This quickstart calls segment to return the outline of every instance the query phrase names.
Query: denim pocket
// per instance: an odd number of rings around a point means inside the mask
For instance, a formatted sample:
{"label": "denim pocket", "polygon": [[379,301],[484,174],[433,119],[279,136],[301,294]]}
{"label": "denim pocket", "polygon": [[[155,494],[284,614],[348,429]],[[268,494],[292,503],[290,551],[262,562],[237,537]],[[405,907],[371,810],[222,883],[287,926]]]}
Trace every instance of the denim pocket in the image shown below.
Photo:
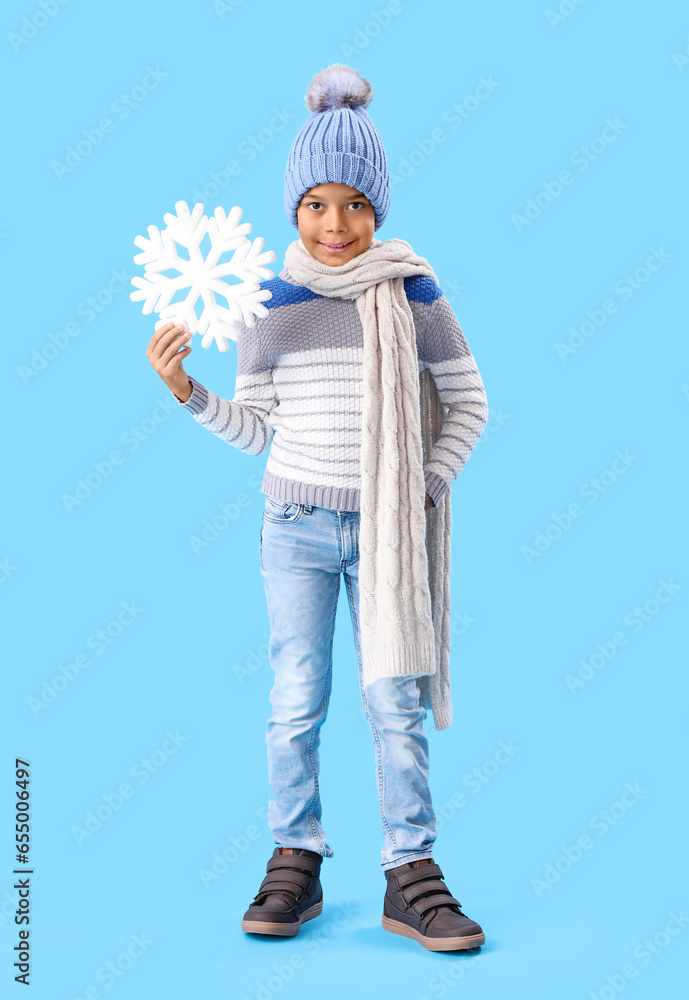
{"label": "denim pocket", "polygon": [[300,519],[304,512],[305,506],[303,503],[290,502],[266,494],[264,510],[264,518],[270,521],[281,523],[291,523]]}

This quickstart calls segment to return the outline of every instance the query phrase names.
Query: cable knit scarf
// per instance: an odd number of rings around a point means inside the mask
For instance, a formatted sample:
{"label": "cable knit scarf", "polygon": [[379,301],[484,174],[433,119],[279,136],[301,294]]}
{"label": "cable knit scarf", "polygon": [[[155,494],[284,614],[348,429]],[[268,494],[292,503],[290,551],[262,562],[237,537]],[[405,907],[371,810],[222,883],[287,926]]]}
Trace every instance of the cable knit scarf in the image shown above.
{"label": "cable knit scarf", "polygon": [[438,506],[425,512],[424,464],[441,428],[444,412],[430,370],[420,373],[413,318],[404,288],[403,277],[419,275],[437,277],[426,259],[415,254],[408,242],[395,238],[381,241],[374,238],[367,250],[341,266],[328,266],[310,255],[300,238],[290,243],[285,255],[285,268],[295,281],[320,295],[355,299],[363,329],[363,385],[359,548],[360,634],[364,685],[386,676],[415,676],[420,692],[420,704],[432,710],[436,729],[446,728],[452,721],[449,672],[450,630],[450,555],[451,519],[450,488],[446,490]]}

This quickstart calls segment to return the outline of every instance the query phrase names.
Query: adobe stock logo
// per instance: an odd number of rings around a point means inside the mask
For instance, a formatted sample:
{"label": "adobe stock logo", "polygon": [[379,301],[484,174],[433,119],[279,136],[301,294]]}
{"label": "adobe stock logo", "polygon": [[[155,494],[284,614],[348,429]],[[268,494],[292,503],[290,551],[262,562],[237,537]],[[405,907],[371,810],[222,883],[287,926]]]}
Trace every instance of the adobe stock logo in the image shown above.
{"label": "adobe stock logo", "polygon": [[[586,508],[576,500],[567,505],[566,511],[551,512],[551,520],[543,530],[539,529],[535,531],[532,545],[522,545],[520,551],[527,565],[531,566],[536,559],[540,559],[573,525],[576,520],[585,514]],[[613,460],[608,467],[582,484],[579,489],[579,495],[586,499],[589,505],[595,504],[612,487],[616,484],[638,458],[627,449],[623,452],[617,449]]]}
{"label": "adobe stock logo", "polygon": [[[91,461],[91,467],[84,476],[77,479],[73,488],[73,493],[61,493],[61,500],[68,514],[72,514],[74,510],[80,507],[113,475],[114,471],[126,461],[126,454],[114,448],[105,459]],[[155,401],[156,405],[151,414],[143,419],[139,424],[131,424],[127,430],[122,433],[119,440],[129,453],[134,452],[157,431],[158,427],[168,419],[171,414],[177,412],[179,405],[171,396],[162,399],[158,396]]]}
{"label": "adobe stock logo", "polygon": [[[115,791],[102,793],[96,806],[85,813],[83,825],[74,824],[71,828],[71,832],[79,848],[85,841],[90,839],[123,808],[124,804],[136,794],[137,787],[129,782],[125,781],[120,783]],[[174,731],[167,729],[162,744],[151,752],[148,757],[141,757],[130,767],[129,774],[137,780],[138,786],[146,785],[153,775],[157,774],[190,738],[180,733],[179,728]]]}
{"label": "adobe stock logo", "polygon": [[556,10],[551,9],[545,10],[545,17],[550,27],[554,31],[571,17],[586,0],[562,0]]}
{"label": "adobe stock logo", "polygon": [[[81,129],[81,136],[74,145],[68,145],[65,149],[64,160],[53,160],[51,164],[54,175],[61,183],[66,175],[70,175],[103,143],[105,136],[115,131],[118,123],[109,117],[101,117],[95,126]],[[145,67],[146,72],[142,79],[129,90],[121,93],[109,103],[109,111],[120,121],[127,119],[133,110],[141,105],[169,74],[157,65],[153,68],[150,64]]]}
{"label": "adobe stock logo", "polygon": [[595,991],[591,990],[588,995],[588,1000],[613,1000],[623,991],[630,980],[636,978],[642,969],[647,966],[671,944],[674,938],[680,934],[689,923],[689,917],[681,907],[678,912],[674,910],[669,911],[664,926],[645,938],[634,949],[633,954],[641,966],[633,962],[627,962],[616,972],[605,975],[605,984],[599,989]]}
{"label": "adobe stock logo", "polygon": [[369,12],[371,18],[362,25],[357,25],[354,31],[352,42],[341,42],[340,48],[344,58],[349,59],[357,55],[370,44],[372,40],[378,37],[384,29],[388,27],[392,21],[393,17],[403,12],[404,6],[401,0],[390,0],[383,8],[371,8]]}
{"label": "adobe stock logo", "polygon": [[51,704],[55,702],[65,691],[81,677],[84,670],[91,666],[95,658],[101,656],[146,610],[139,606],[135,600],[121,602],[121,611],[102,628],[97,629],[86,638],[85,644],[88,649],[93,651],[93,657],[81,652],[75,655],[70,662],[60,665],[51,679],[43,682],[39,695],[27,697],[27,704],[35,718]]}
{"label": "adobe stock logo", "polygon": [[[555,179],[541,180],[540,185],[541,189],[533,197],[529,197],[524,203],[522,211],[512,213],[510,219],[518,235],[533,224],[555,201],[561,197],[565,190],[575,182],[577,175],[565,168],[559,171]],[[613,121],[609,116],[605,120],[605,125],[599,134],[585,144],[581,144],[570,153],[569,161],[581,174],[588,169],[590,165],[599,159],[629,126],[616,116]]]}
{"label": "adobe stock logo", "polygon": [[[51,362],[61,354],[82,331],[82,327],[72,319],[56,331],[48,333],[47,338],[40,347],[32,349],[31,358],[26,364],[18,364],[16,370],[25,386],[30,380],[46,369]],[[112,268],[110,279],[94,295],[90,295],[77,304],[74,310],[78,316],[84,319],[84,327],[93,322],[113,301],[115,297],[130,287],[131,276],[122,268]]]}
{"label": "adobe stock logo", "polygon": [[19,33],[9,32],[6,37],[15,53],[19,52],[22,47],[26,45],[54,18],[60,13],[62,7],[67,4],[70,0],[39,0],[38,6],[40,9],[35,11],[31,16],[23,16]]}
{"label": "adobe stock logo", "polygon": [[244,0],[214,0],[213,7],[220,21],[222,21],[227,13],[232,13]]}
{"label": "adobe stock logo", "polygon": [[[544,892],[550,892],[573,867],[580,862],[587,852],[594,848],[597,842],[589,833],[582,833],[573,844],[560,845],[561,853],[554,862],[546,862],[542,878],[535,877],[530,880],[531,886],[537,897],[541,898]],[[626,782],[623,791],[617,799],[591,817],[587,826],[597,833],[599,838],[605,837],[629,812],[648,791],[636,780],[633,784]]]}
{"label": "adobe stock logo", "polygon": [[617,313],[621,303],[628,302],[672,256],[662,245],[658,247],[648,246],[649,253],[644,262],[636,267],[633,272],[626,272],[623,277],[616,281],[613,287],[615,297],[608,297],[594,309],[587,309],[585,313],[586,318],[577,325],[569,325],[569,337],[566,342],[558,341],[554,346],[560,361],[564,363],[587,343],[608,321],[609,317]]}
{"label": "adobe stock logo", "polygon": [[[564,680],[571,694],[576,695],[577,691],[585,686],[592,680],[616,657],[618,650],[628,644],[629,637],[623,629],[618,629],[608,638],[602,642],[595,642],[595,652],[586,657],[580,657],[578,670],[574,673],[566,673]],[[640,631],[659,614],[661,608],[672,600],[678,592],[682,590],[682,586],[672,579],[660,579],[654,595],[645,600],[643,604],[638,604],[625,614],[623,621],[633,635]]]}

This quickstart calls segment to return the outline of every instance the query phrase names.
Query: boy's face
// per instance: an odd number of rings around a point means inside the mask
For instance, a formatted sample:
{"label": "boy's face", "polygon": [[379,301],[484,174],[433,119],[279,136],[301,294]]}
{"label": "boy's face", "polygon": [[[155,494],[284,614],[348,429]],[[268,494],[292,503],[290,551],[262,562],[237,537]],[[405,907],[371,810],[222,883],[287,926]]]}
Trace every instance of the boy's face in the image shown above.
{"label": "boy's face", "polygon": [[[331,266],[338,266],[348,262],[368,249],[374,234],[375,222],[374,208],[368,198],[351,186],[340,183],[329,182],[312,187],[302,197],[297,209],[297,219],[300,237],[305,247],[318,261]],[[334,249],[339,244],[347,244],[343,249]]]}

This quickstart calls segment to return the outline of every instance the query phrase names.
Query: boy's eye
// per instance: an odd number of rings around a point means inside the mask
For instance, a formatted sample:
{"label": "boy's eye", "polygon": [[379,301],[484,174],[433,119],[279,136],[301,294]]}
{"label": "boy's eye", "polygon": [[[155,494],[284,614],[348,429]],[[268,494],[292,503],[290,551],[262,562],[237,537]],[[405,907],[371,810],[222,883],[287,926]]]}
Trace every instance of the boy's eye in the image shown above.
{"label": "boy's eye", "polygon": [[[321,207],[323,203],[316,202],[308,203],[307,207],[312,208],[317,207]],[[360,201],[354,201],[348,204],[352,205],[356,205],[360,206],[365,207],[364,203]]]}

